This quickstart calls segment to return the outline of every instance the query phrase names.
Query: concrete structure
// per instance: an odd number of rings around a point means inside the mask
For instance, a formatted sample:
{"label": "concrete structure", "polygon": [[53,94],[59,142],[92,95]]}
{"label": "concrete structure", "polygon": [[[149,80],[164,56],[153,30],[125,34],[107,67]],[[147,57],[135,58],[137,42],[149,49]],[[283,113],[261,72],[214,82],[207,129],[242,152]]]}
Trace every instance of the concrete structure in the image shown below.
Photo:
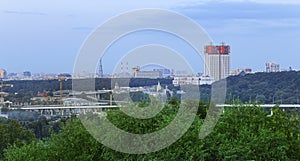
{"label": "concrete structure", "polygon": [[162,78],[162,72],[160,71],[141,71],[139,66],[135,67],[133,67],[132,70],[132,76],[135,78],[151,78],[155,79],[158,78]]}
{"label": "concrete structure", "polygon": [[223,79],[229,76],[230,70],[230,54],[229,56],[230,50],[230,46],[226,45],[223,42],[220,46],[216,46],[212,45],[205,46],[204,59],[204,75],[212,77],[215,81],[217,81],[221,79]]}
{"label": "concrete structure", "polygon": [[173,85],[175,86],[184,85],[205,85],[205,84],[209,85],[213,83],[215,81],[210,77],[206,77],[190,76],[175,76],[173,81]]}
{"label": "concrete structure", "polygon": [[280,68],[279,70],[280,66],[280,65],[276,63],[272,62],[267,62],[266,65],[266,71],[267,73],[274,72],[280,72]]}
{"label": "concrete structure", "polygon": [[116,109],[121,107],[119,106],[111,106],[105,105],[103,106],[95,105],[93,106],[47,106],[49,107],[45,106],[40,107],[36,106],[27,107],[15,108],[11,108],[9,109],[15,110],[19,110],[36,111],[40,113],[42,115],[55,115],[70,116],[76,114],[76,115],[81,114],[85,114],[88,112],[99,112],[111,109]]}
{"label": "concrete structure", "polygon": [[0,78],[4,79],[7,78],[7,71],[3,69],[0,69]]}

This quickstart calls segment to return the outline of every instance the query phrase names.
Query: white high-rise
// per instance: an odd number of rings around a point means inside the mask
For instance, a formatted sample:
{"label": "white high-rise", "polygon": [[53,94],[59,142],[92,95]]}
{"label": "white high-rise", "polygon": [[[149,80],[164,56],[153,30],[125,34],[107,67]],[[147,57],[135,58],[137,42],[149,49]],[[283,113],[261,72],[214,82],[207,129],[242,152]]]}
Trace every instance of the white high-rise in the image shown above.
{"label": "white high-rise", "polygon": [[267,62],[266,65],[266,72],[269,72],[267,73],[272,72],[279,72],[280,71],[279,67],[280,68],[279,64],[277,64],[273,62]]}
{"label": "white high-rise", "polygon": [[213,81],[217,81],[228,77],[230,73],[230,54],[229,56],[230,50],[230,46],[229,46],[222,44],[221,46],[217,46],[211,45],[205,46],[204,59],[204,75],[212,77],[215,80]]}

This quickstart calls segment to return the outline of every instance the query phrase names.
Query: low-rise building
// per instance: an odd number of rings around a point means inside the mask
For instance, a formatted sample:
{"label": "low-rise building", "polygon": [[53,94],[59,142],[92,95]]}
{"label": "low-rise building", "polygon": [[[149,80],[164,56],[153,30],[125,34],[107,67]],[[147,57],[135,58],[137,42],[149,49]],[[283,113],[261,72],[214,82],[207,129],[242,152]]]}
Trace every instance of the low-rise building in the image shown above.
{"label": "low-rise building", "polygon": [[245,74],[249,74],[253,73],[252,70],[253,69],[247,68],[238,68],[238,69],[230,71],[230,76],[240,75],[240,74],[244,75]]}
{"label": "low-rise building", "polygon": [[190,76],[175,76],[173,80],[173,84],[174,86],[185,85],[206,85],[204,84],[211,85],[214,81],[214,79],[210,77],[206,77]]}
{"label": "low-rise building", "polygon": [[153,78],[151,79],[162,78],[163,76],[163,75],[161,71],[141,71],[139,66],[135,67],[133,67],[132,70],[132,74],[134,78]]}

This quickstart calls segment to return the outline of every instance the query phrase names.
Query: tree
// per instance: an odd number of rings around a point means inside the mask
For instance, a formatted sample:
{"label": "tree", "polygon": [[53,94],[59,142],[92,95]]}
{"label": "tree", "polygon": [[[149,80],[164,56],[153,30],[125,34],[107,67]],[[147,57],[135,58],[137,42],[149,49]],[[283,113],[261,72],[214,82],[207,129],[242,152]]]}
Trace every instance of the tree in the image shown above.
{"label": "tree", "polygon": [[[273,108],[273,115],[271,116],[260,107],[245,107],[241,105],[236,105],[235,107],[227,108],[210,135],[203,139],[199,139],[199,132],[204,119],[201,111],[199,111],[193,123],[189,129],[182,137],[169,147],[159,151],[142,155],[126,154],[115,151],[106,147],[95,140],[86,130],[78,118],[73,118],[67,121],[66,125],[59,134],[53,134],[50,138],[21,146],[13,146],[5,151],[5,159],[8,160],[300,160],[299,150],[300,152],[300,131],[299,127],[300,123],[297,114],[284,112],[277,108]],[[156,117],[149,119],[136,119],[129,117],[119,110],[107,111],[107,118],[115,125],[125,131],[140,134],[148,133],[159,130],[168,125],[175,117],[179,107],[176,101],[170,99],[170,104],[166,104],[162,111]],[[95,121],[101,125],[101,120],[98,115],[90,113],[84,116],[88,119]],[[189,106],[194,106],[199,104],[195,101],[189,101],[182,105]],[[199,105],[206,107],[204,104]]]}
{"label": "tree", "polygon": [[[288,116],[282,113],[275,112],[276,114],[268,118],[266,111],[265,113],[261,107],[235,107],[227,109],[225,113],[221,118],[213,131],[205,141],[203,150],[209,151],[209,156],[205,159],[214,160],[300,160],[299,149],[300,138],[295,137],[300,134],[299,128],[296,127],[300,125],[300,122],[295,119],[291,120]],[[293,137],[289,137],[291,132],[293,133]]]}
{"label": "tree", "polygon": [[61,133],[57,134],[52,134],[51,138],[43,140],[30,143],[19,148],[19,146],[13,146],[5,151],[5,156],[7,160],[99,160],[102,158],[97,158],[99,155],[101,145],[92,137],[90,135],[85,129],[81,123],[79,119],[71,119],[67,121],[66,125]]}
{"label": "tree", "polygon": [[16,147],[20,147],[31,142],[31,141],[35,140],[34,136],[32,132],[27,130],[20,125],[17,121],[11,120],[4,120],[0,119],[0,160],[3,156],[3,152],[9,145],[13,145]]}

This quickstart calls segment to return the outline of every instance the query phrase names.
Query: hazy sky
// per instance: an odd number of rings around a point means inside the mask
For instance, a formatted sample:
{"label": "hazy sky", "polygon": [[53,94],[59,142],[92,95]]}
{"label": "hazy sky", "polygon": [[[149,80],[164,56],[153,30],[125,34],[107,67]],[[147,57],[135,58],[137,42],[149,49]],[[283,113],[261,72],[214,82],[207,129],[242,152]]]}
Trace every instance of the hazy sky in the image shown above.
{"label": "hazy sky", "polygon": [[[37,73],[43,72],[48,73],[54,73],[67,72],[72,73],[75,60],[81,46],[88,35],[98,26],[103,23],[108,19],[119,14],[133,9],[150,8],[158,8],[167,9],[178,12],[192,19],[204,28],[216,43],[225,42],[230,45],[232,49],[231,58],[231,69],[248,67],[258,71],[264,70],[265,66],[265,62],[272,61],[279,63],[284,70],[290,67],[300,70],[300,55],[299,51],[300,43],[300,1],[296,0],[207,0],[166,0],[162,1],[154,0],[134,0],[121,2],[114,0],[109,1],[89,0],[45,0],[41,1],[35,0],[28,0],[24,1],[18,0],[0,0],[0,68],[4,68],[9,72],[22,72],[28,70]],[[103,63],[104,72],[111,72],[116,63],[116,58],[108,53],[104,58]],[[129,41],[134,41],[138,37],[144,36],[142,34],[137,34],[123,42],[123,47],[130,46],[125,43]],[[192,66],[197,66],[197,62],[191,57],[187,56],[187,61],[191,62]],[[188,55],[190,51],[184,49],[183,53]],[[149,43],[152,43],[153,38],[149,38]],[[165,36],[166,41],[172,37]],[[198,70],[202,70],[200,67],[194,67]],[[143,34],[149,36],[149,32]],[[114,52],[121,51],[116,49]]]}

